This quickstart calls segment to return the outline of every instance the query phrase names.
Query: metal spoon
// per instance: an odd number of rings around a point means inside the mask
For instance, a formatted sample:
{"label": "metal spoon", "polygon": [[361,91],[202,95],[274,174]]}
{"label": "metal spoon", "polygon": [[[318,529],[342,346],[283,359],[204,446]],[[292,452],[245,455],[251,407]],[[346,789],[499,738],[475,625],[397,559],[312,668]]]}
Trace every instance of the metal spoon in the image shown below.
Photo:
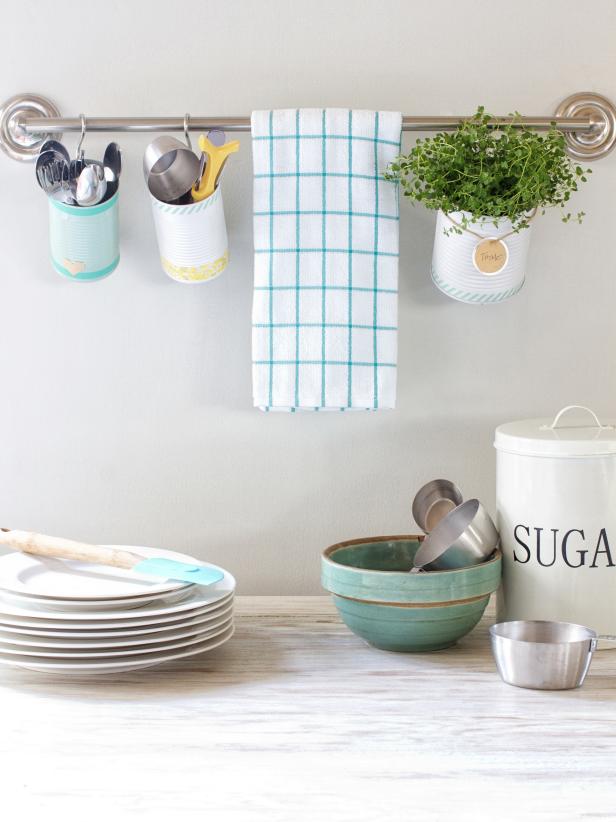
{"label": "metal spoon", "polygon": [[122,164],[120,147],[116,142],[110,142],[105,150],[103,160],[104,171],[107,182],[114,182],[118,181],[121,173]]}
{"label": "metal spoon", "polygon": [[[80,155],[77,159],[71,161],[69,165],[68,180],[67,184],[72,196],[78,205],[86,205],[86,203],[78,203],[77,192],[78,181],[81,174],[88,166],[96,165],[100,167],[103,174],[102,165],[101,163],[92,159],[85,159],[82,151]],[[86,185],[85,178],[82,185]],[[89,206],[94,203],[88,203]]]}
{"label": "metal spoon", "polygon": [[119,185],[119,179],[121,172],[122,164],[120,146],[116,143],[111,141],[106,148],[103,159],[104,172],[107,185],[107,189],[102,202],[109,200],[114,196],[118,189]]}
{"label": "metal spoon", "polygon": [[39,154],[41,154],[47,151],[54,151],[59,155],[63,156],[67,163],[70,163],[70,156],[68,151],[64,145],[60,142],[56,140],[51,139],[44,142],[40,149]]}
{"label": "metal spoon", "polygon": [[83,168],[76,182],[75,194],[75,198],[79,206],[92,206],[97,204],[102,200],[105,195],[107,187],[104,170],[102,164],[94,161],[88,161],[87,165]]}

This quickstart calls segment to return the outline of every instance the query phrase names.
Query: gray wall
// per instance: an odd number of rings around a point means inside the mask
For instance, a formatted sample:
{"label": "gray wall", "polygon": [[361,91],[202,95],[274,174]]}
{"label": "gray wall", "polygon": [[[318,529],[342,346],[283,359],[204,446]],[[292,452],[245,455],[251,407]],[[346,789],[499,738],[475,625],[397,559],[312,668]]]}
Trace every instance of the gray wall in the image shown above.
{"label": "gray wall", "polygon": [[[439,295],[428,278],[435,215],[403,202],[401,225],[399,375],[398,410],[373,414],[266,415],[251,408],[250,337],[252,243],[250,142],[247,135],[225,173],[224,188],[233,263],[221,279],[199,288],[175,284],[159,270],[151,217],[140,173],[146,135],[122,137],[125,165],[122,189],[122,263],[104,283],[81,285],[63,281],[48,264],[46,204],[30,167],[0,156],[0,220],[2,243],[0,282],[0,523],[95,541],[174,547],[223,564],[236,573],[242,593],[318,593],[320,548],[334,541],[361,535],[411,532],[410,497],[422,482],[439,474],[456,479],[466,493],[494,503],[493,429],[500,421],[555,412],[562,404],[582,402],[609,416],[615,407],[614,238],[616,154],[600,162],[574,205],[588,213],[584,226],[563,225],[555,212],[536,220],[526,287],[514,300],[494,307],[466,307]],[[248,114],[254,108],[324,106],[394,109],[421,114],[468,113],[480,102],[495,113],[551,114],[561,99],[577,90],[596,90],[616,99],[616,4],[597,0],[590,14],[574,0],[411,3],[402,0],[220,3],[190,0],[175,5],[149,0],[41,4],[30,1],[5,8],[0,66],[0,99],[26,89],[50,95],[66,115]],[[108,137],[87,138],[90,152],[101,151]]]}

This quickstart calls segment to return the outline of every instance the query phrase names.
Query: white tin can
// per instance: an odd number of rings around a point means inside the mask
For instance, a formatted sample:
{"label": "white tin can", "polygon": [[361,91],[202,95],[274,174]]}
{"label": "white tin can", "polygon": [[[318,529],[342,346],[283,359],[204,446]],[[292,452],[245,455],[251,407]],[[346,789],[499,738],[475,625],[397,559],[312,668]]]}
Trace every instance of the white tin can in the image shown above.
{"label": "white tin can", "polygon": [[[581,406],[567,406],[552,419],[535,419],[505,424],[496,429],[495,444],[497,451],[497,511],[503,557],[503,582],[497,598],[498,620],[540,619],[572,622],[588,626],[600,634],[616,634],[616,421],[602,424],[593,412]],[[574,408],[584,413],[584,418],[569,415]]]}
{"label": "white tin can", "polygon": [[183,205],[173,205],[162,202],[150,195],[156,233],[163,270],[174,280],[184,283],[199,283],[211,281],[222,273],[227,266],[229,257],[227,235],[221,189],[217,188],[211,196],[200,202]]}
{"label": "white tin can", "polygon": [[[512,223],[503,217],[495,222],[493,218],[485,217],[467,226],[473,233],[465,230],[462,234],[450,232],[453,224],[445,213],[438,210],[432,261],[432,278],[436,286],[449,297],[462,302],[474,304],[488,304],[500,302],[517,294],[524,285],[532,228],[532,224],[516,233],[511,234]],[[481,252],[482,238],[496,240],[501,237],[505,238],[497,244],[502,253],[501,266],[494,266],[495,270],[485,273],[478,264],[477,254]],[[467,212],[454,212],[450,216],[458,225],[464,216],[471,217]]]}

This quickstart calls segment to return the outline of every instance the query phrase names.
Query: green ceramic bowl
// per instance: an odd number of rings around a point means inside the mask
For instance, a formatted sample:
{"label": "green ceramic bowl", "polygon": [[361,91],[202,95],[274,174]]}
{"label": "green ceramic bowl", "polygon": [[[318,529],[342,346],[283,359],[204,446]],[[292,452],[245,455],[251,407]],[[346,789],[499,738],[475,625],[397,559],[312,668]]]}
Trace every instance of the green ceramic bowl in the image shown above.
{"label": "green ceramic bowl", "polygon": [[483,614],[491,593],[497,589],[501,575],[501,555],[499,550],[488,562],[461,569],[410,574],[415,554],[423,537],[406,535],[377,537],[342,542],[327,548],[322,554],[322,584],[333,596],[334,602],[343,620],[352,631],[376,647],[387,650],[414,652],[437,650],[448,647],[472,630]]}

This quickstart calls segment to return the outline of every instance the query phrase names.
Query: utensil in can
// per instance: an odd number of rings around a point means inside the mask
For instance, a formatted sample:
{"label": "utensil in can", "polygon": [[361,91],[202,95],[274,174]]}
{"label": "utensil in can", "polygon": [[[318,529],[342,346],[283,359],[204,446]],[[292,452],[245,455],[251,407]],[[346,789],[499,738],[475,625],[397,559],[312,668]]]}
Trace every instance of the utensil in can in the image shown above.
{"label": "utensil in can", "polygon": [[205,199],[213,193],[217,185],[224,166],[230,154],[239,151],[240,144],[237,140],[228,142],[221,146],[218,146],[211,142],[209,138],[204,135],[200,135],[199,140],[199,146],[203,154],[207,156],[207,163],[205,167],[205,172],[197,184],[192,187],[192,197],[197,202]]}
{"label": "utensil in can", "polygon": [[121,173],[122,164],[121,157],[121,151],[119,145],[115,142],[110,142],[105,149],[103,160],[103,165],[105,173],[105,178],[108,183],[118,181]]}
{"label": "utensil in can", "polygon": [[[207,133],[207,137],[212,144],[217,147],[223,146],[226,140],[226,135],[224,131],[220,129],[212,129]],[[194,186],[197,191],[200,187],[207,160],[207,154],[203,151],[200,157],[199,172]],[[223,168],[221,168],[215,181],[217,181]],[[191,194],[191,202],[192,200],[192,192]]]}
{"label": "utensil in can", "polygon": [[207,137],[214,146],[220,147],[224,145],[226,141],[226,134],[224,130],[218,128],[214,128],[207,132]]}
{"label": "utensil in can", "polygon": [[68,150],[59,140],[49,139],[43,143],[39,151],[39,155],[47,151],[53,151],[57,154],[63,157],[68,164],[70,161],[70,156]]}
{"label": "utensil in can", "polygon": [[90,160],[85,160],[85,165],[76,181],[75,196],[78,205],[83,206],[92,206],[97,204],[104,199],[107,188],[107,182],[105,176],[105,171],[102,164],[96,161]]}
{"label": "utensil in can", "polygon": [[39,154],[36,163],[36,175],[39,185],[49,197],[74,206],[75,201],[71,193],[69,183],[69,166],[63,154],[53,149],[49,149]]}
{"label": "utensil in can", "polygon": [[429,533],[444,516],[464,501],[461,491],[452,481],[444,479],[435,479],[425,484],[417,493],[412,504],[412,515],[418,525],[424,533]]}
{"label": "utensil in can", "polygon": [[[198,190],[201,184],[201,182],[204,172],[207,160],[207,155],[203,151],[200,156],[198,174],[194,187]],[[192,202],[192,190],[189,196]]]}
{"label": "utensil in can", "polygon": [[497,669],[504,682],[517,687],[544,690],[561,690],[577,688],[583,684],[599,639],[616,642],[616,637],[605,635],[598,636],[594,630],[578,624],[552,621],[528,620],[519,620],[498,623],[490,627],[491,646]]}
{"label": "utensil in can", "polygon": [[499,535],[492,519],[483,505],[476,499],[470,499],[455,508],[443,517],[426,537],[415,556],[413,569],[436,570],[447,570],[466,567],[483,562],[490,557],[498,545]]}
{"label": "utensil in can", "polygon": [[146,148],[143,163],[144,176],[150,193],[157,199],[163,202],[171,202],[183,196],[186,192],[190,191],[199,173],[199,159],[191,149],[180,141],[166,135],[162,135],[151,142]]}
{"label": "utensil in can", "polygon": [[40,187],[50,196],[54,194],[61,188],[62,178],[62,164],[66,165],[62,156],[51,150],[40,153],[37,158],[35,169],[36,177]]}
{"label": "utensil in can", "polygon": [[122,168],[121,151],[119,145],[115,142],[110,142],[105,149],[103,160],[104,173],[106,182],[106,192],[101,202],[105,202],[113,197],[117,191],[119,186],[119,180]]}

